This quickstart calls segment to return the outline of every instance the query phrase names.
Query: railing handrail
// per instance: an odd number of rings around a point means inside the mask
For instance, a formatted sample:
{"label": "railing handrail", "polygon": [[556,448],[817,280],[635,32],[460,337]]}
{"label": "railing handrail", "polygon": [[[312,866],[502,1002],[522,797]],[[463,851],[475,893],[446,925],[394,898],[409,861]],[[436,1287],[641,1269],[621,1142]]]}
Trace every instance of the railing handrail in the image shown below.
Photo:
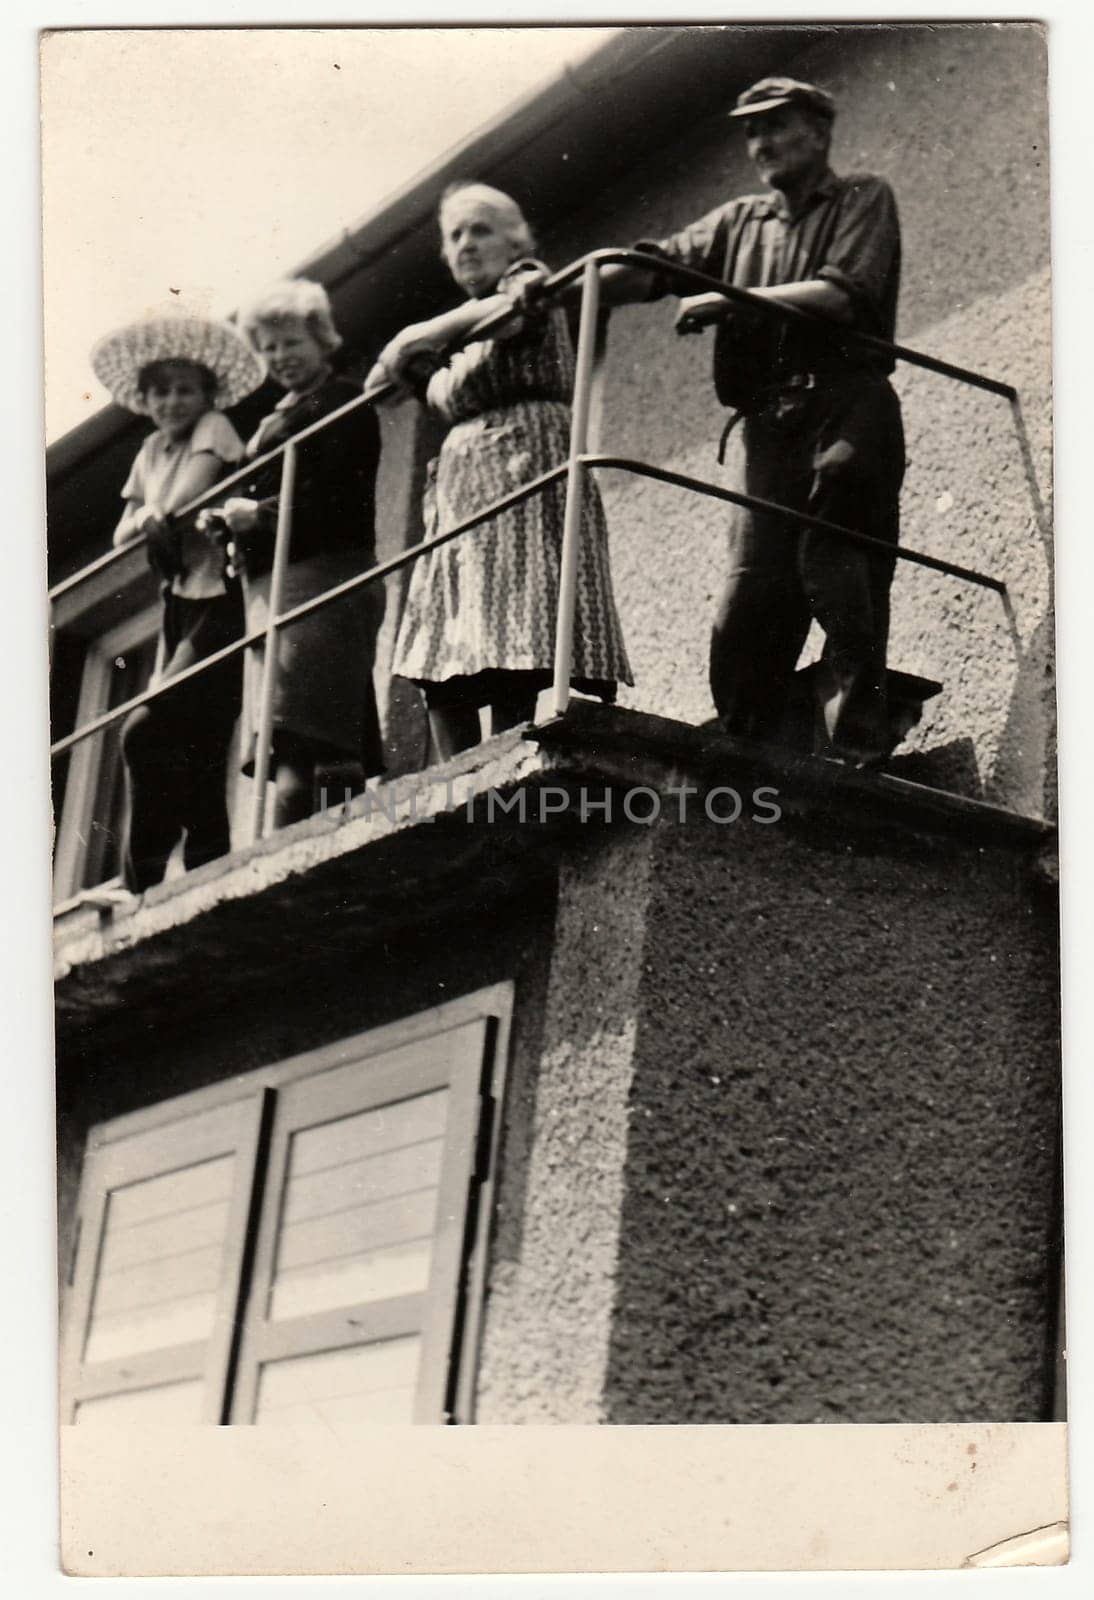
{"label": "railing handrail", "polygon": [[[277,629],[284,628],[411,563],[424,554],[447,543],[541,490],[567,473],[569,464],[565,462],[482,508],[457,526],[416,544],[294,607],[276,618]],[[267,639],[268,622],[208,656],[75,729],[51,745],[50,756],[55,758],[151,701]]]}
{"label": "railing handrail", "polygon": [[[282,630],[420,558],[423,554],[451,541],[565,477],[567,483],[554,665],[554,711],[561,716],[569,700],[574,595],[580,534],[582,483],[586,471],[613,467],[705,495],[768,512],[794,525],[819,529],[848,541],[991,588],[1006,598],[1006,583],[956,564],[883,541],[816,516],[628,457],[588,452],[584,429],[592,389],[601,267],[617,263],[649,272],[652,257],[640,251],[603,250],[592,252],[543,282],[542,295],[556,294],[582,273],[582,312],[576,357],[572,423],[568,459],[443,532],[419,543],[282,613],[278,575],[285,570],[291,541],[294,472],[298,445],[366,405],[374,405],[398,388],[391,382],[367,391],[305,427],[273,449],[238,468],[176,512],[171,521],[179,522],[272,462],[283,460],[268,616],[263,627],[244,634],[220,650],[85,723],[51,745],[51,757],[57,757],[154,700],[260,643],[267,647],[262,681],[259,752],[255,767],[254,839],[263,834],[278,641]],[[804,319],[846,340],[849,330],[792,307],[782,306],[670,262],[654,268],[688,284],[716,290],[731,300],[740,298],[772,314]],[[991,379],[866,336],[855,335],[868,346],[1009,396],[1016,406],[1017,392]],[[508,304],[475,324],[456,344],[465,345],[520,315],[524,307]],[[50,592],[53,599],[147,540],[143,537],[118,547]]]}
{"label": "railing handrail", "polygon": [[952,576],[1003,595],[1007,593],[1007,583],[989,575],[903,545],[895,545],[865,533],[765,499],[628,457],[610,454],[587,454],[580,459],[585,467],[617,469],[773,516],[788,519],[802,526],[837,536],[847,542]]}
{"label": "railing handrail", "polygon": [[[1006,595],[1006,584],[999,579],[905,546],[895,546],[855,530],[806,513],[628,457],[585,453],[575,458],[584,469],[617,469],[758,511],[770,513],[911,563],[931,569]],[[277,630],[288,627],[417,560],[422,555],[452,541],[565,476],[572,465],[567,460],[483,508],[454,527],[418,543],[280,614],[276,619]],[[268,622],[159,684],[144,691],[77,728],[50,746],[53,759],[157,697],[267,639]]]}
{"label": "railing handrail", "polygon": [[[283,455],[290,444],[295,445],[367,405],[375,404],[392,391],[388,388],[368,395],[355,396],[336,410],[328,413],[299,431],[273,449],[244,463],[183,506],[170,513],[170,521],[181,523],[213,501],[218,500],[235,485],[243,481]],[[129,553],[142,548],[147,544],[147,535],[138,535],[112,548],[83,569],[60,581],[48,591],[48,599],[52,603],[98,572],[105,569]]]}
{"label": "railing handrail", "polygon": [[[587,264],[629,266],[713,292],[780,320],[803,323],[842,342],[922,368],[1001,396],[1014,403],[1018,391],[1009,384],[898,344],[891,343],[803,309],[781,303],[645,252],[621,248],[603,248],[586,253],[546,279],[539,292],[549,298],[579,279]],[[249,461],[171,514],[173,521],[181,522],[283,455],[289,444],[297,445],[363,407],[380,403],[396,392],[398,385],[390,384],[359,395],[299,431],[273,449]],[[140,535],[107,551],[48,590],[48,599],[51,604],[148,542],[145,535]],[[459,348],[504,325],[520,313],[520,307],[507,307],[481,320],[453,348]]]}
{"label": "railing handrail", "polygon": [[727,283],[691,268],[664,259],[652,253],[627,249],[604,248],[589,253],[548,278],[543,285],[543,292],[554,292],[577,278],[587,263],[628,265],[649,274],[668,277],[711,292],[718,292],[728,299],[780,320],[799,323],[828,334],[832,340],[906,362],[985,390],[1013,402],[1017,397],[1017,390],[1011,385],[978,372],[858,330],[818,313],[785,303]]}
{"label": "railing handrail", "polygon": [[[341,406],[302,428],[270,450],[242,464],[202,493],[170,513],[171,521],[181,523],[213,501],[221,499],[225,492],[283,456],[290,445],[294,447],[366,406],[375,406],[398,393],[399,386],[392,382],[353,397]],[[147,535],[140,534],[107,551],[88,565],[60,581],[48,590],[47,597],[51,604],[92,576],[147,544]],[[457,348],[506,323],[520,312],[515,308],[493,313],[479,322],[452,347]]]}

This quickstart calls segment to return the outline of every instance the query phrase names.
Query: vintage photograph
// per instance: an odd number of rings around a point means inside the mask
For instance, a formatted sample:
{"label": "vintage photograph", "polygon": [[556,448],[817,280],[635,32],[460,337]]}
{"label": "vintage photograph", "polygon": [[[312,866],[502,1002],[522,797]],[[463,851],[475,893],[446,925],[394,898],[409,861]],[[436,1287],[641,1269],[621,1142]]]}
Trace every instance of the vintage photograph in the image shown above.
{"label": "vintage photograph", "polygon": [[1047,66],[1038,23],[59,31],[41,38],[62,1426],[185,1426],[1013,1424],[1065,1419]]}

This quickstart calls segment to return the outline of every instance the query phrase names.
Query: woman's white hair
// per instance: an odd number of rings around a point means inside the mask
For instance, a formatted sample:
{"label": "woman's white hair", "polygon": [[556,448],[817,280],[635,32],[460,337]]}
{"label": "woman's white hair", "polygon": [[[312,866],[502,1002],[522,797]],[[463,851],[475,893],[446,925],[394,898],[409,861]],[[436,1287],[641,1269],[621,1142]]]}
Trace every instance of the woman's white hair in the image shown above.
{"label": "woman's white hair", "polygon": [[498,220],[502,233],[507,239],[513,252],[513,260],[533,254],[536,248],[534,237],[520,208],[510,196],[492,186],[472,180],[451,183],[442,194],[438,214],[441,225],[442,256],[445,248],[443,218],[446,206],[458,196],[470,196],[492,212]]}
{"label": "woman's white hair", "polygon": [[271,285],[241,310],[238,319],[240,329],[254,347],[258,329],[264,326],[276,326],[286,321],[303,323],[327,355],[338,349],[343,342],[334,325],[329,298],[322,285],[308,279],[285,279]]}

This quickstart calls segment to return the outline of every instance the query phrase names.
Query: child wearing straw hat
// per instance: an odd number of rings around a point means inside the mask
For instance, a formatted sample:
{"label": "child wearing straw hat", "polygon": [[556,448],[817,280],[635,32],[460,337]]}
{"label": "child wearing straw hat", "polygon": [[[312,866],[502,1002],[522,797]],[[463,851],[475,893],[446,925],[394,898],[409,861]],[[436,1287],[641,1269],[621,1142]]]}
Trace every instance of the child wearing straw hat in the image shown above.
{"label": "child wearing straw hat", "polygon": [[[224,552],[214,539],[174,514],[210,488],[243,458],[243,443],[220,407],[236,404],[260,385],[264,370],[252,351],[228,324],[179,313],[129,324],[100,340],[91,353],[91,367],[119,405],[151,418],[156,428],[142,443],[121,493],[126,506],[114,534],[115,546],[145,538],[150,562],[162,579],[163,611],[154,683],[169,680],[241,636],[243,620],[239,581],[227,575]],[[139,893],[161,879],[172,851],[185,834],[184,863],[189,870],[227,852],[230,842],[226,795],[228,748],[241,694],[241,660],[236,656],[133,712],[121,728],[129,801],[122,867],[126,888]]]}

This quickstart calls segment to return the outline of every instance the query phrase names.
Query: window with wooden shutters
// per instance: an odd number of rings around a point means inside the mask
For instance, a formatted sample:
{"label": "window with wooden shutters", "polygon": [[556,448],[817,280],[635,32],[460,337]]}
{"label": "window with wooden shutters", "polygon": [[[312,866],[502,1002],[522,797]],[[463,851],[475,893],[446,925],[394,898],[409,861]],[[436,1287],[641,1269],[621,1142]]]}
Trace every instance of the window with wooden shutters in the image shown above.
{"label": "window with wooden shutters", "polygon": [[483,1281],[492,1148],[496,1139],[510,986],[504,985],[401,1023],[96,1129],[85,1166],[79,1239],[66,1329],[64,1420],[240,1423],[469,1421],[474,1342]]}

